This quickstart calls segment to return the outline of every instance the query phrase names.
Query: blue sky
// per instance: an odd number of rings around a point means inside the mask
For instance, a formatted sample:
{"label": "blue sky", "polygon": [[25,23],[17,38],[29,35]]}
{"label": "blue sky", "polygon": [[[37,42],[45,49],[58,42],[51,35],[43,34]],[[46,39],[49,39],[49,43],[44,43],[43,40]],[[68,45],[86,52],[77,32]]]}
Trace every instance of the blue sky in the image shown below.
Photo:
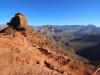
{"label": "blue sky", "polygon": [[100,26],[100,0],[0,0],[0,24],[5,24],[10,21],[10,20],[14,15],[15,13],[20,12],[21,12],[26,15],[26,16],[28,20],[28,24],[31,25],[45,25],[49,24],[54,25],[84,25],[93,24],[97,26]]}

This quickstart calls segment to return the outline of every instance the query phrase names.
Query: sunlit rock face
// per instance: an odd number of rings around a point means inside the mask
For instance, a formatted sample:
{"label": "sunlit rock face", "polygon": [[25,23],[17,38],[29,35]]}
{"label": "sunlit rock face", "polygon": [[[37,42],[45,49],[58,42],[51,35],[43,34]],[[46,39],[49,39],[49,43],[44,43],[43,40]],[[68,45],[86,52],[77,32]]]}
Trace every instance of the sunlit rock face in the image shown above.
{"label": "sunlit rock face", "polygon": [[9,23],[6,24],[9,26],[15,28],[25,28],[28,24],[27,19],[24,14],[20,13],[16,13],[18,14],[14,14],[16,15],[11,19]]}

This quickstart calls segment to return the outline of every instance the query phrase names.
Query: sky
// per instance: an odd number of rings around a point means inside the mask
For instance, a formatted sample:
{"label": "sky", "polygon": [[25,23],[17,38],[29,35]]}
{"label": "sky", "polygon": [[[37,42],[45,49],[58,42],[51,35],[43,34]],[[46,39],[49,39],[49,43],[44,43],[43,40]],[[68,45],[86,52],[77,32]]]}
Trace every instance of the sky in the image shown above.
{"label": "sky", "polygon": [[97,26],[100,26],[100,0],[0,0],[0,24],[5,24],[10,21],[12,17],[14,17],[15,14],[19,12],[23,13],[26,17],[28,21],[28,24],[31,25],[49,25],[47,24],[54,25],[84,25],[93,24]]}

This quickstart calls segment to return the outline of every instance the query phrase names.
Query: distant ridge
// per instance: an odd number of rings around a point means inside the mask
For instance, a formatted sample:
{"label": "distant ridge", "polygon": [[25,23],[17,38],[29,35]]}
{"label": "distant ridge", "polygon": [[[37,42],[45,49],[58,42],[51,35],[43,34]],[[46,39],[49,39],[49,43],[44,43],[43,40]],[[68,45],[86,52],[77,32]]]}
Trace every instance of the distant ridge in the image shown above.
{"label": "distant ridge", "polygon": [[89,42],[98,42],[99,44],[100,40],[100,34],[83,34],[85,35],[81,37],[76,39],[70,40],[72,41],[76,41]]}

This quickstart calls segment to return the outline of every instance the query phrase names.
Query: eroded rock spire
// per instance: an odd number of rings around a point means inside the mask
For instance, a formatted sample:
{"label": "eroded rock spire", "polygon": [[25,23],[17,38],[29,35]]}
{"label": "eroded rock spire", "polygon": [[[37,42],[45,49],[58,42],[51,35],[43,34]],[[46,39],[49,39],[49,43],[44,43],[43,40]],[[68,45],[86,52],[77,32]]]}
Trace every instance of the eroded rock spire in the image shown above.
{"label": "eroded rock spire", "polygon": [[25,28],[28,24],[27,19],[24,14],[20,13],[16,13],[14,17],[10,20],[11,21],[6,24],[9,26],[15,28]]}

